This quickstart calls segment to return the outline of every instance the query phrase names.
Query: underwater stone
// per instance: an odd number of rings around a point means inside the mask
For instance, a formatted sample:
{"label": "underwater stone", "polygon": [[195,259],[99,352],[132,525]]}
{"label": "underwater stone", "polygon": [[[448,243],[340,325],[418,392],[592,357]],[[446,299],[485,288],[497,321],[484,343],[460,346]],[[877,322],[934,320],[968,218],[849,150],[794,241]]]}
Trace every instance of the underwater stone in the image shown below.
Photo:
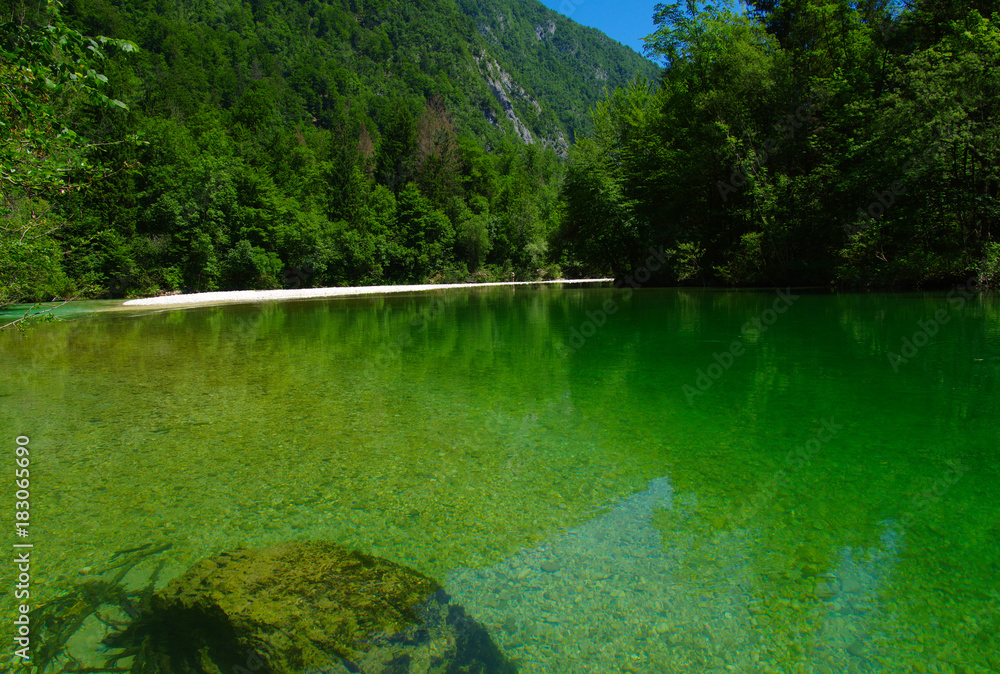
{"label": "underwater stone", "polygon": [[848,577],[842,580],[842,592],[846,594],[855,594],[863,591],[863,587],[859,581],[852,577]]}
{"label": "underwater stone", "polygon": [[502,654],[484,627],[453,602],[437,582],[407,567],[328,542],[294,542],[266,548],[228,552],[200,562],[153,597],[152,610],[138,617],[128,628],[106,640],[107,646],[140,649],[142,662],[133,671],[179,674],[227,672],[269,674],[341,673],[506,674],[518,671]]}

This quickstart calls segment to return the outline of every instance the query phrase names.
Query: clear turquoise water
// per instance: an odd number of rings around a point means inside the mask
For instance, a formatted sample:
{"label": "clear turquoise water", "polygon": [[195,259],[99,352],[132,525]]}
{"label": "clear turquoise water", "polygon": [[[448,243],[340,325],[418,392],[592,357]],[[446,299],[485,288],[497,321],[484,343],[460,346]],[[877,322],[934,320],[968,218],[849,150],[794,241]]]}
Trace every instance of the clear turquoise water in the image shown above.
{"label": "clear turquoise water", "polygon": [[[10,451],[18,434],[31,438],[33,581],[39,600],[52,599],[118,550],[147,542],[171,542],[164,580],[220,550],[304,538],[336,540],[417,568],[440,579],[528,672],[1000,672],[1000,390],[1000,301],[956,295],[809,295],[783,301],[772,291],[721,292],[705,290],[520,287],[140,312],[114,312],[0,333],[0,424]],[[13,575],[0,573],[9,607]],[[3,501],[13,514],[13,489]]]}

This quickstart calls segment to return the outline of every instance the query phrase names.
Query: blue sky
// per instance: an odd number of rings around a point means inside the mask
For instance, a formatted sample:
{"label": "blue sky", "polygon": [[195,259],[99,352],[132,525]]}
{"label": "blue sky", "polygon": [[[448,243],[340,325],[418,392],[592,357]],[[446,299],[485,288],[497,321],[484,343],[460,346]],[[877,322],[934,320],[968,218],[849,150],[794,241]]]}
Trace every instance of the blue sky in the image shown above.
{"label": "blue sky", "polygon": [[641,53],[643,45],[641,38],[655,31],[655,27],[652,20],[655,5],[659,2],[669,4],[668,0],[540,0],[548,7],[581,24],[597,28],[611,37]]}

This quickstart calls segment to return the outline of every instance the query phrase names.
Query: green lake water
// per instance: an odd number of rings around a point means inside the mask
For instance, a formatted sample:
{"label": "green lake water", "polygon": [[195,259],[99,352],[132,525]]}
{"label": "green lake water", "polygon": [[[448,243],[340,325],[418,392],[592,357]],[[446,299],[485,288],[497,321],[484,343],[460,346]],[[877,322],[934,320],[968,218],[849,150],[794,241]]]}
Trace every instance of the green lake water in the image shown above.
{"label": "green lake water", "polygon": [[[161,583],[219,551],[299,539],[330,539],[399,562],[438,578],[526,672],[1000,672],[1000,300],[959,294],[853,295],[693,290],[542,287],[493,288],[195,308],[78,314],[0,335],[0,426],[9,476],[18,435],[31,438],[32,600],[45,602],[78,583],[119,549],[169,542]],[[3,615],[13,616],[14,566],[2,566]],[[14,542],[14,488],[9,480],[2,501]],[[4,643],[9,644],[13,617],[2,621]]]}

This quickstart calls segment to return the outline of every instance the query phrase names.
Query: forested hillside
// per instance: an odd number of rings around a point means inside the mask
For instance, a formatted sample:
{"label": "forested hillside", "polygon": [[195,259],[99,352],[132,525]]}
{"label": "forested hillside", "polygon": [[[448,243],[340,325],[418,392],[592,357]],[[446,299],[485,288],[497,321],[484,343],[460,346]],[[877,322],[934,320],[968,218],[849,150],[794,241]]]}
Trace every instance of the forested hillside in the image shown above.
{"label": "forested hillside", "polygon": [[[71,141],[49,150],[27,144],[4,158],[4,170],[21,175],[34,157],[45,156],[59,164],[52,181],[4,183],[4,225],[0,235],[0,286],[9,300],[75,295],[113,297],[175,291],[479,279],[537,278],[555,273],[548,246],[560,219],[558,196],[569,141],[591,128],[586,108],[606,91],[637,76],[655,77],[657,68],[637,54],[534,3],[521,0],[491,3],[489,17],[466,15],[453,0],[161,0],[149,3],[124,0],[73,0],[65,4],[12,1],[3,15],[4,72],[24,87],[5,91],[4,126],[10,137],[56,137]],[[54,124],[42,128],[18,107],[29,98],[46,102]],[[57,97],[39,87],[43,71],[65,80]],[[84,35],[110,37],[101,59],[86,45]],[[39,51],[54,26],[72,39]],[[79,51],[75,67],[96,77],[76,79],[62,64]],[[87,98],[94,91],[117,103],[101,106]],[[534,56],[524,46],[534,42],[540,47]],[[139,50],[110,48],[133,43]]]}
{"label": "forested hillside", "polygon": [[652,246],[671,252],[672,264],[654,272],[652,282],[734,285],[812,284],[851,288],[910,288],[944,286],[975,277],[986,287],[1000,283],[1000,2],[913,0],[900,12],[884,1],[764,0],[751,2],[748,14],[727,3],[699,10],[695,3],[660,6],[657,31],[646,43],[667,64],[661,82],[653,87],[641,84],[620,89],[598,107],[594,137],[581,140],[572,155],[565,192],[567,210],[562,241],[596,269],[623,275],[640,269]]}
{"label": "forested hillside", "polygon": [[[179,291],[434,281],[534,279],[557,275],[636,274],[644,283],[738,285],[806,284],[848,289],[939,287],[974,277],[986,288],[1000,284],[1000,2],[913,0],[900,10],[887,1],[801,0],[659,5],[648,47],[663,71],[596,31],[578,26],[531,0],[262,0],[74,0],[66,6],[7,0],[3,26],[0,170],[0,301],[72,296],[117,297]],[[642,269],[652,249],[663,249],[668,264]]]}

